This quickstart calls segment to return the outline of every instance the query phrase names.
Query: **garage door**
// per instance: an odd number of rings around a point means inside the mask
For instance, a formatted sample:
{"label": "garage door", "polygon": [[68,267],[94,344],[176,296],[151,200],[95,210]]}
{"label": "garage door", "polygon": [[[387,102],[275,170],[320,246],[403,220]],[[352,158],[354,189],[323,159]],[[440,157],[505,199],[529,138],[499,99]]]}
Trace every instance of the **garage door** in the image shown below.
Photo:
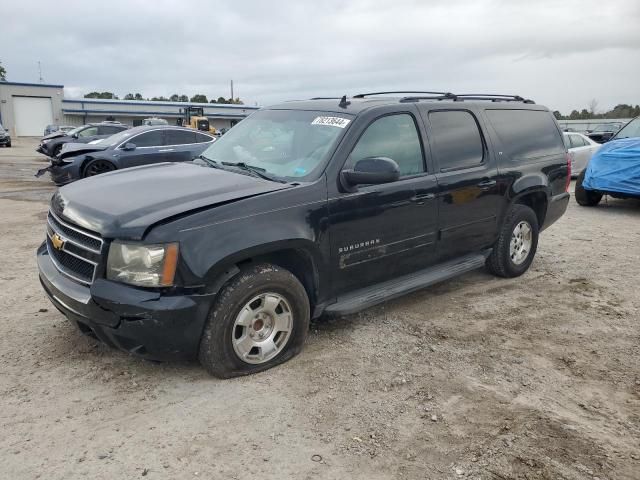
{"label": "garage door", "polygon": [[32,97],[14,96],[13,99],[15,126],[17,136],[42,136],[46,126],[52,123],[52,105],[51,98]]}

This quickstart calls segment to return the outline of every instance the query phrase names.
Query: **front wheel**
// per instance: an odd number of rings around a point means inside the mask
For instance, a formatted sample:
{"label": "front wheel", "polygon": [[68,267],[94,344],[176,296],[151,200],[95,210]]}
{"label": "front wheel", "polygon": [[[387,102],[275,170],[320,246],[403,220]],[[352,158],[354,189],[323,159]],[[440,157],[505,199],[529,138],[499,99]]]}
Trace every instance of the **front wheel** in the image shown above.
{"label": "front wheel", "polygon": [[603,195],[598,192],[590,190],[586,190],[583,186],[584,177],[585,177],[586,170],[583,170],[578,177],[575,187],[575,197],[578,204],[582,206],[597,206],[601,200]]}
{"label": "front wheel", "polygon": [[498,276],[510,278],[519,276],[527,271],[533,260],[537,249],[539,230],[538,220],[534,211],[526,205],[514,204],[506,215],[497,241],[494,246],[493,250],[487,260],[486,265],[489,271]]}
{"label": "front wheel", "polygon": [[116,168],[114,164],[108,161],[104,160],[97,159],[89,162],[85,167],[83,173],[84,178],[97,175],[111,171],[115,170]]}
{"label": "front wheel", "polygon": [[220,378],[228,378],[260,372],[289,360],[301,350],[309,328],[310,314],[309,300],[303,285],[292,273],[275,265],[259,264],[244,269],[222,289],[205,326],[199,350],[199,360],[209,373]]}

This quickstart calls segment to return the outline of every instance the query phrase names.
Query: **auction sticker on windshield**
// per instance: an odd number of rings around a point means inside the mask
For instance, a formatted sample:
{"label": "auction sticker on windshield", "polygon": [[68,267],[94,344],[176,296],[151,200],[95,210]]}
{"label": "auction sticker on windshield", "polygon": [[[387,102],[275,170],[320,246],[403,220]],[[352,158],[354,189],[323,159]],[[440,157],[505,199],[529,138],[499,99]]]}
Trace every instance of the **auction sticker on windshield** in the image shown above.
{"label": "auction sticker on windshield", "polygon": [[321,125],[332,126],[340,128],[345,128],[351,120],[345,118],[328,116],[319,116],[314,119],[311,123],[313,125]]}

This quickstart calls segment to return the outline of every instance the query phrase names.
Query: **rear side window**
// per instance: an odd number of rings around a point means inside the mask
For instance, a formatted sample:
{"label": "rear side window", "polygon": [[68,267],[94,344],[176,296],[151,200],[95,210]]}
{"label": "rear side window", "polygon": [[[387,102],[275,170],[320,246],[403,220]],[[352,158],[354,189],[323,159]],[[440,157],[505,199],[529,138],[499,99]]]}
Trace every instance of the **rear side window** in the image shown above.
{"label": "rear side window", "polygon": [[550,113],[545,111],[525,110],[487,110],[486,113],[500,140],[505,154],[515,161],[525,161],[547,156],[560,154],[564,153],[564,146],[562,138]]}
{"label": "rear side window", "polygon": [[196,132],[196,143],[201,143],[208,142],[212,141],[212,138],[204,134]]}
{"label": "rear side window", "polygon": [[456,111],[433,111],[429,113],[429,120],[431,128],[433,151],[441,172],[474,167],[482,164],[484,156],[484,146],[478,126],[474,116],[468,111],[460,110]]}
{"label": "rear side window", "polygon": [[100,126],[99,129],[99,134],[102,135],[112,135],[121,131],[122,131],[122,128],[120,128],[113,126]]}
{"label": "rear side window", "polygon": [[196,135],[194,131],[176,130],[165,130],[166,140],[166,145],[177,145],[190,144],[195,143]]}

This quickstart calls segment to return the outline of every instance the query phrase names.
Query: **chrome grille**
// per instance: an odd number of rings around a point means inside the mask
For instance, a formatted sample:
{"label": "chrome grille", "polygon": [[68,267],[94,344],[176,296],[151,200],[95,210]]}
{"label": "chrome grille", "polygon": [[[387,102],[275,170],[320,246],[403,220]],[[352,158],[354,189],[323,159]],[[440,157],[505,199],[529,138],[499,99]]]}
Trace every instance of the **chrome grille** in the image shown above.
{"label": "chrome grille", "polygon": [[[81,283],[89,285],[94,281],[100,257],[103,241],[100,237],[81,228],[62,220],[50,210],[47,220],[47,249],[54,264],[59,271],[69,277]],[[55,248],[52,240],[55,234],[64,242],[60,248]]]}

